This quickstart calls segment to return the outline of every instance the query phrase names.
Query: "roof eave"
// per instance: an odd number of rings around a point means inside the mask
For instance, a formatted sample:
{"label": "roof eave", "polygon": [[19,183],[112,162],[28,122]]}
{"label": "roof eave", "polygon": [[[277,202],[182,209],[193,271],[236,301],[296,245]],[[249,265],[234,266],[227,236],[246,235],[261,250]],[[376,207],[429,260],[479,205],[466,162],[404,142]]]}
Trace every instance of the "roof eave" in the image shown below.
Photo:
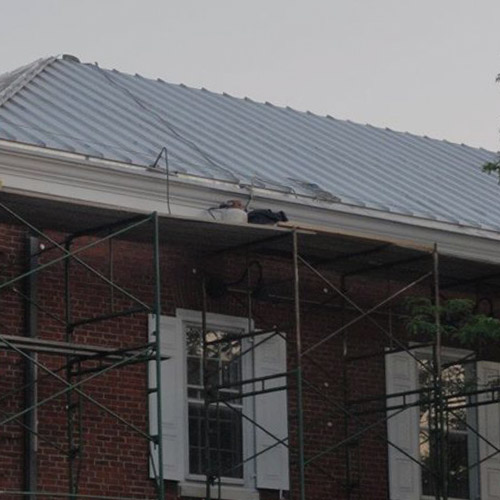
{"label": "roof eave", "polygon": [[[156,211],[161,215],[169,215],[166,200],[166,177],[164,171],[154,171],[145,167],[85,157],[76,154],[52,152],[43,148],[27,147],[0,141],[0,179],[5,191],[34,197],[65,201],[80,205],[99,206],[142,213]],[[438,243],[444,253],[464,258],[500,263],[497,249],[500,238],[500,231],[476,228],[386,212],[380,210],[324,201],[293,194],[253,188],[253,204],[277,210],[284,210],[290,218],[300,223],[329,228],[340,228],[367,236],[374,235],[400,239],[411,239],[418,243],[427,244]],[[170,176],[170,205],[172,212],[179,215],[200,218],[208,218],[207,209],[229,198],[249,199],[248,186],[187,176]]]}

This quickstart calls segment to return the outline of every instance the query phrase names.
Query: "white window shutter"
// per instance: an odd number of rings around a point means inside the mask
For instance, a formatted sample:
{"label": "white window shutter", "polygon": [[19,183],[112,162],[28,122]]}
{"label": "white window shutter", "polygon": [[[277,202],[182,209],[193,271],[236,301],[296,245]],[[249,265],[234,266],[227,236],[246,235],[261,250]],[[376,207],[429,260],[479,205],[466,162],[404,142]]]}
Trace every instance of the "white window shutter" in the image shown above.
{"label": "white window shutter", "polygon": [[[500,500],[500,454],[495,453],[495,448],[491,446],[479,437],[479,456],[480,460],[485,460],[480,465],[481,500]],[[493,403],[478,406],[478,416],[479,434],[496,447],[500,449],[500,403]],[[479,389],[484,389],[490,386],[496,386],[500,385],[500,363],[482,361],[477,363],[477,376]],[[486,393],[478,396],[478,403],[487,401],[491,399],[491,393]]]}
{"label": "white window shutter", "polygon": [[[185,404],[184,397],[184,356],[182,324],[178,318],[166,316],[160,316],[160,336],[161,354],[170,358],[161,362],[161,386],[162,416],[164,479],[179,481],[184,479],[185,448],[184,443],[185,426],[184,411]],[[149,396],[149,413],[150,433],[153,435],[157,434],[157,393],[152,392]],[[156,388],[156,365],[154,361],[149,361],[148,388]],[[149,335],[150,341],[154,340],[153,334],[155,327],[155,316],[149,315]],[[151,444],[153,459],[157,468],[157,453]],[[152,465],[149,472],[153,475]]]}
{"label": "white window shutter", "polygon": [[[288,438],[287,390],[283,390],[255,396],[255,408],[256,422],[261,426],[281,440]],[[280,444],[264,452],[256,458],[257,488],[289,490],[288,447]],[[254,350],[255,376],[262,377],[286,372],[287,364],[286,341],[277,334],[263,342],[264,338],[272,335],[263,335],[256,337],[255,342],[262,342]],[[255,426],[256,438],[256,454],[275,444],[277,441],[260,429]],[[287,381],[286,377],[281,377],[266,382],[265,388],[271,388],[285,385]],[[256,390],[261,390],[261,383],[256,383]]]}
{"label": "white window shutter", "polygon": [[[389,465],[389,484],[391,500],[415,500],[420,499],[421,495],[420,467],[417,463],[393,446],[389,445],[388,453]],[[388,440],[403,450],[414,459],[419,460],[419,409],[417,405],[406,409],[400,413],[388,419],[387,426]],[[386,389],[387,395],[402,392],[416,390],[418,386],[418,373],[416,360],[406,352],[386,354]],[[392,397],[387,400],[388,407],[403,404],[403,397]],[[407,397],[407,402],[415,401],[419,396]],[[400,410],[388,411],[388,416],[396,413]]]}

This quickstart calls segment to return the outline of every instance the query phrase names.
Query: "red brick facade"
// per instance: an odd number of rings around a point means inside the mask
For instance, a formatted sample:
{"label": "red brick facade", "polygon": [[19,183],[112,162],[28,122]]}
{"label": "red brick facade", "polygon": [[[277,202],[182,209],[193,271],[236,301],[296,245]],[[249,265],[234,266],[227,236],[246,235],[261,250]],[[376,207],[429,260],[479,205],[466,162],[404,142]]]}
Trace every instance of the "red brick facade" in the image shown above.
{"label": "red brick facade", "polygon": [[[342,409],[335,404],[343,405],[344,397],[352,398],[385,393],[384,364],[381,356],[350,364],[343,370],[342,355],[343,343],[340,335],[311,353],[311,357],[304,359],[305,396],[303,406],[305,414],[305,456],[310,457],[384,416],[378,414],[351,419],[347,429]],[[90,403],[84,400],[83,425],[83,457],[80,474],[79,490],[82,494],[154,497],[153,481],[149,478],[147,444],[145,440]],[[308,500],[343,499],[363,499],[382,500],[388,498],[386,429],[384,421],[346,447],[342,446],[307,467],[306,488]],[[201,260],[198,249],[176,245],[174,241],[161,247],[162,314],[174,314],[176,308],[202,310],[200,277],[205,268],[231,282],[246,269],[246,257],[241,255],[214,258],[209,262]],[[62,452],[67,449],[65,396],[61,396],[41,406],[39,410],[39,491],[66,492],[68,487],[68,464]],[[84,386],[85,391],[141,429],[147,431],[146,365],[137,364],[103,374]],[[283,330],[289,332],[290,367],[294,366],[293,311],[291,301],[291,261],[285,257],[260,258],[265,283],[283,282],[269,287],[280,299],[254,300],[253,316],[256,326],[285,325]],[[328,298],[324,284],[307,270],[301,270],[302,311],[302,336],[305,349],[357,315],[354,311],[342,307],[337,297],[324,306],[311,303]],[[147,303],[152,303],[154,278],[152,247],[147,243],[114,240],[113,245],[113,273],[115,282]],[[70,289],[73,321],[130,307],[133,303],[73,261],[70,267]],[[46,339],[65,340],[65,327],[56,317],[64,319],[64,265],[61,261],[38,274],[39,336]],[[137,314],[78,328],[74,333],[73,342],[119,348],[144,344],[148,339],[147,314]],[[0,427],[0,489],[22,490],[23,430],[15,421]],[[23,384],[23,362],[18,354],[0,350],[0,418],[22,408],[22,392],[8,393]],[[26,230],[18,226],[1,225],[0,230],[2,281],[17,275],[23,270]],[[14,289],[2,290],[0,294],[2,334],[24,335],[24,305],[21,282]],[[368,320],[363,320],[347,330],[349,354],[381,350],[388,345],[387,338]],[[247,316],[246,295],[234,292],[221,299],[209,299],[208,311],[237,316]],[[347,282],[347,287],[364,308],[386,293],[385,283],[367,282]],[[296,486],[296,400],[295,383],[291,380],[289,394],[292,486]],[[105,274],[109,274],[109,246],[105,243],[81,254],[81,258]],[[39,401],[64,388],[63,384],[39,371]],[[63,357],[39,353],[39,361],[54,370],[66,362]],[[48,249],[41,254],[41,262],[46,262],[63,254],[45,242]],[[398,328],[397,319],[378,314],[376,320],[386,328]],[[176,483],[167,483],[168,499],[176,499]],[[278,498],[275,492],[262,492],[262,499]],[[347,484],[346,462],[348,456],[351,484]],[[49,233],[59,242],[64,235]],[[338,277],[329,276],[338,285]]]}

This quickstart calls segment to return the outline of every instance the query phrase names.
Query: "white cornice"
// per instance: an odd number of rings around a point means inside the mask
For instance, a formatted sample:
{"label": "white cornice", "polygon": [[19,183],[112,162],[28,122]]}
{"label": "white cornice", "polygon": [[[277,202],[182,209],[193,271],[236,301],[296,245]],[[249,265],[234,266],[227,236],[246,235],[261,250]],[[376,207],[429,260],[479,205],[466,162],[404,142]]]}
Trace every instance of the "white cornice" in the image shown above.
{"label": "white cornice", "polygon": [[[10,147],[3,142],[0,146],[0,179],[6,192],[47,199],[142,213],[156,211],[161,215],[168,215],[165,172],[153,171],[143,167],[81,157],[70,153],[58,154],[31,148]],[[349,231],[370,237],[411,240],[418,244],[438,244],[442,253],[470,259],[500,263],[498,252],[499,232],[462,226],[336,203],[326,202],[292,194],[259,189],[253,189],[252,206],[285,211],[290,219],[300,224],[307,224],[343,231]],[[227,199],[234,198],[249,199],[249,188],[230,183],[187,176],[171,176],[169,185],[171,214],[201,218],[208,218],[207,209]]]}

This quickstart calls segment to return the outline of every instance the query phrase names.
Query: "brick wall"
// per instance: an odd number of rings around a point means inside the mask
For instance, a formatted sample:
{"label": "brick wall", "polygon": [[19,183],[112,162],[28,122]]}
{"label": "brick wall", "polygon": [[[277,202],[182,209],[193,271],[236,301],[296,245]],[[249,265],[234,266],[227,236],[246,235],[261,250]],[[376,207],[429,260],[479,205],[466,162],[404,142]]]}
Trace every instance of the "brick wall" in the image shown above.
{"label": "brick wall", "polygon": [[[383,349],[387,344],[387,338],[366,318],[303,358],[307,386],[304,395],[306,459],[380,419],[380,415],[361,416],[346,422],[343,399],[384,393],[384,365],[381,356],[346,365],[341,359],[346,337],[349,355]],[[153,484],[148,475],[146,440],[84,400],[80,492],[92,495],[154,496]],[[387,450],[385,442],[385,423],[381,423],[359,440],[324,455],[307,468],[306,487],[308,499],[366,499],[381,500],[387,498]],[[245,271],[248,257],[243,255],[226,256],[203,262],[195,249],[170,243],[161,248],[162,314],[174,314],[176,308],[200,310],[202,305],[200,277],[205,269],[232,282]],[[68,485],[68,464],[61,451],[67,449],[66,400],[64,396],[44,404],[39,411],[39,489],[66,492]],[[146,391],[146,365],[138,364],[104,374],[85,385],[85,391],[141,429],[147,431]],[[303,269],[301,275],[303,348],[307,348],[357,315],[329,292],[318,278]],[[288,325],[290,366],[294,366],[293,308],[287,299],[291,298],[291,262],[285,258],[260,258],[264,280],[268,287],[266,300],[254,300],[253,315],[257,327],[265,328],[271,325]],[[70,286],[72,321],[129,308],[134,303],[77,263],[70,264]],[[154,278],[152,250],[149,243],[113,241],[113,273],[115,282],[147,303],[152,303]],[[144,344],[147,340],[147,318],[144,313],[77,328],[71,337],[74,342],[118,348]],[[47,339],[64,340],[64,262],[39,272],[39,335]],[[23,430],[15,422],[0,427],[0,488],[22,490]],[[0,225],[0,255],[2,259],[2,280],[15,276],[22,270],[25,230],[16,226]],[[0,291],[0,326],[3,334],[22,334],[24,305],[21,295],[11,289]],[[0,350],[0,396],[23,384],[23,365],[18,355]],[[384,281],[369,280],[348,282],[349,290],[363,306],[381,298],[387,292]],[[237,290],[220,299],[209,299],[208,307],[211,312],[241,316],[247,315],[246,297]],[[81,258],[106,275],[110,273],[108,243],[80,254]],[[40,400],[65,387],[62,383],[40,372],[39,393]],[[296,449],[296,386],[291,380],[289,398],[292,450]],[[13,413],[22,407],[22,391],[0,400],[0,415]],[[41,353],[38,360],[52,370],[60,368],[65,359]],[[47,246],[40,258],[43,264],[62,255],[61,251]],[[384,327],[398,329],[397,318],[391,324],[386,314],[375,316]],[[291,451],[292,484],[296,486],[296,453]],[[176,498],[176,484],[168,483],[168,498]],[[262,500],[277,498],[275,492],[262,492]],[[85,237],[77,242],[75,248],[93,241]],[[331,299],[324,307],[311,302]],[[63,235],[51,232],[51,238],[62,240]],[[330,275],[330,279],[339,285],[338,277]],[[351,478],[347,484],[347,463]],[[255,271],[250,280],[255,284]]]}

